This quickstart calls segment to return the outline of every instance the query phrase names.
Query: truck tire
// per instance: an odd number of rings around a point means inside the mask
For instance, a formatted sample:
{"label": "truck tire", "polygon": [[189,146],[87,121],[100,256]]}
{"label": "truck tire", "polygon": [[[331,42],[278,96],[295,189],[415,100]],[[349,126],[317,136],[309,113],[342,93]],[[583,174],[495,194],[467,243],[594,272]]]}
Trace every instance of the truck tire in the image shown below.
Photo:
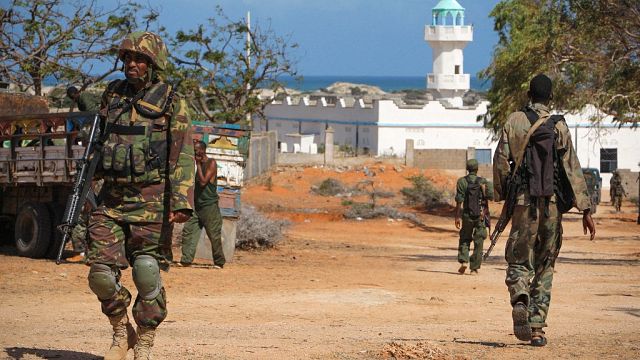
{"label": "truck tire", "polygon": [[42,258],[45,254],[50,244],[51,232],[51,222],[50,213],[46,205],[40,203],[26,202],[20,209],[16,218],[15,227],[15,242],[18,254],[21,256],[35,258]]}

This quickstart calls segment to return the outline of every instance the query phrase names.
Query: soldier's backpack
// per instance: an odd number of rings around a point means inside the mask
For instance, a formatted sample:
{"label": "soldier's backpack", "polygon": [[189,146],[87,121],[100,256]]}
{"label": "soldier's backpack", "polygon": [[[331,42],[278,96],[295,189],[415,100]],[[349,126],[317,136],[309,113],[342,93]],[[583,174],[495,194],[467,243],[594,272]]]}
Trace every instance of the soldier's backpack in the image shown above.
{"label": "soldier's backpack", "polygon": [[481,214],[481,202],[483,199],[483,194],[482,189],[480,183],[480,177],[476,176],[475,181],[471,181],[469,176],[466,176],[467,184],[467,189],[465,194],[464,203],[464,210],[473,218],[478,218]]}
{"label": "soldier's backpack", "polygon": [[[558,122],[565,119],[560,115],[552,115],[531,134],[525,153],[525,161],[528,185],[532,208],[530,213],[535,216],[535,209],[538,198],[543,198],[545,202],[545,215],[549,216],[548,208],[551,196],[556,194],[556,204],[560,213],[566,213],[572,208],[575,201],[573,190],[561,161],[556,146],[556,136],[555,127]],[[532,124],[538,120],[538,116],[533,110],[526,108],[525,113]]]}

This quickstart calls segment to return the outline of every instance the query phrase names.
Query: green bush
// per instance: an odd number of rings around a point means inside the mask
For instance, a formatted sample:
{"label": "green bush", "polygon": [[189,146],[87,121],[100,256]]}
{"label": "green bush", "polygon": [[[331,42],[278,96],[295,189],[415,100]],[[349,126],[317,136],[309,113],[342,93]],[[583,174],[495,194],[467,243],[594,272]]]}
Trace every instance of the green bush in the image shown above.
{"label": "green bush", "polygon": [[412,187],[406,187],[401,189],[401,192],[404,197],[407,204],[417,206],[423,206],[428,209],[442,205],[447,205],[449,196],[448,192],[436,188],[431,181],[422,175],[417,175],[406,178],[412,182]]}
{"label": "green bush", "polygon": [[369,203],[352,203],[351,208],[345,212],[344,217],[348,219],[369,219],[380,218],[405,219],[419,224],[419,220],[413,213],[403,213],[392,207],[388,206],[374,206]]}
{"label": "green bush", "polygon": [[313,193],[323,196],[334,196],[343,193],[347,190],[345,186],[339,181],[332,178],[328,178],[321,182],[319,186],[313,186],[311,189]]}

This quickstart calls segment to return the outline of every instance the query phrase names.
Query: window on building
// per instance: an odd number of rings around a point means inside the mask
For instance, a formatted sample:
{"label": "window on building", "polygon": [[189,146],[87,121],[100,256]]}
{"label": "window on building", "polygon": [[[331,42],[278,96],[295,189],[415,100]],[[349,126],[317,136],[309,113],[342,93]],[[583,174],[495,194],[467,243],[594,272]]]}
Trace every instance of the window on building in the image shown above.
{"label": "window on building", "polygon": [[455,69],[454,74],[460,74],[460,65],[455,65]]}
{"label": "window on building", "polygon": [[416,145],[419,146],[425,146],[425,140],[421,139],[418,139]]}
{"label": "window on building", "polygon": [[610,173],[617,169],[617,148],[608,148],[610,149],[600,148],[600,173]]}
{"label": "window on building", "polygon": [[345,126],[345,132],[351,132],[352,131],[352,127],[347,126],[346,128]]}
{"label": "window on building", "polygon": [[475,151],[475,155],[477,160],[479,164],[490,164],[492,163],[491,154],[491,149],[476,149]]}

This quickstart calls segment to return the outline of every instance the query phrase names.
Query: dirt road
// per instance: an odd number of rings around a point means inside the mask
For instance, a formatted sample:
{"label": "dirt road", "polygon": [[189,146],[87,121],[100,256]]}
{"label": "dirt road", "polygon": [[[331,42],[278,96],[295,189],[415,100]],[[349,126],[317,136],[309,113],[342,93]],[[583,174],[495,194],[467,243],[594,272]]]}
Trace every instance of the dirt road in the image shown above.
{"label": "dirt road", "polygon": [[[547,359],[640,359],[640,225],[636,225],[634,209],[629,205],[622,214],[611,214],[611,206],[601,205],[597,216],[598,234],[595,242],[583,235],[578,215],[568,215],[564,223],[565,236],[555,275],[548,331],[549,346],[535,349],[512,336],[508,296],[505,286],[504,237],[478,276],[458,275],[456,258],[457,236],[451,216],[417,213],[424,226],[396,220],[343,220],[340,215],[344,208],[340,198],[310,195],[308,185],[332,176],[351,184],[363,177],[358,170],[337,172],[323,169],[298,169],[273,173],[271,190],[259,184],[245,190],[244,201],[268,210],[270,216],[293,220],[286,237],[275,250],[249,252],[237,250],[235,259],[220,271],[209,268],[173,268],[162,276],[168,295],[169,316],[159,329],[154,350],[155,359],[389,359],[393,358],[432,359],[520,359],[528,357]],[[18,258],[5,248],[0,261],[0,359],[99,359],[110,341],[110,328],[86,282],[87,267],[75,264],[56,265],[49,261]],[[375,177],[381,188],[396,192],[408,183],[404,177],[418,170],[402,169],[398,174],[389,166]],[[451,187],[451,178],[433,176],[437,185]],[[135,293],[129,269],[123,275],[124,284]],[[401,201],[399,196],[388,201]]]}

